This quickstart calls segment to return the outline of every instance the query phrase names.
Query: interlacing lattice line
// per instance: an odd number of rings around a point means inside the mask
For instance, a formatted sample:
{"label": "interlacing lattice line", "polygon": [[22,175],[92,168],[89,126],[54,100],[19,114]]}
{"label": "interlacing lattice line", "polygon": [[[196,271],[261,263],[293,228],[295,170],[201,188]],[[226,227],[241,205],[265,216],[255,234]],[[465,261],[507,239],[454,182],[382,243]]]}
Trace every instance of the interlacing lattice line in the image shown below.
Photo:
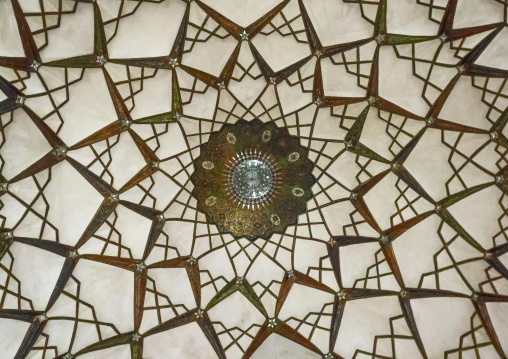
{"label": "interlacing lattice line", "polygon": [[[409,335],[398,335],[394,333],[394,322],[398,320],[404,320],[404,316],[403,315],[390,318],[390,335],[377,335],[374,340],[372,352],[368,352],[363,350],[357,350],[352,358],[356,358],[362,354],[366,357],[383,358],[392,358],[394,359],[398,357],[396,352],[398,342],[396,340],[402,341],[403,340],[413,340],[414,338]],[[391,349],[391,356],[386,355],[386,351],[383,342],[390,339]],[[378,349],[380,347],[383,349]]]}
{"label": "interlacing lattice line", "polygon": [[[111,151],[114,146],[118,144],[120,140],[120,136],[118,135],[115,137],[111,137],[106,139],[102,142],[95,144],[89,146],[93,153],[94,153],[95,157],[87,166],[90,170],[94,165],[102,167],[102,170],[99,175],[102,179],[106,179],[109,184],[113,186],[113,174],[109,171],[109,167],[112,163],[113,159]],[[96,147],[100,148],[105,147],[101,152],[98,152]]]}
{"label": "interlacing lattice line", "polygon": [[[469,325],[443,355],[461,359],[473,351],[476,358],[507,357],[498,326],[493,323],[491,303],[508,303],[506,255],[508,251],[507,214],[508,172],[507,168],[508,140],[504,132],[508,121],[508,69],[487,66],[477,61],[508,27],[508,0],[490,0],[503,7],[503,22],[454,29],[459,1],[417,0],[414,6],[427,8],[428,20],[440,26],[434,35],[421,36],[392,33],[388,18],[389,0],[342,0],[373,28],[365,39],[329,45],[313,22],[313,1],[284,0],[246,26],[226,17],[210,1],[182,1],[183,15],[169,20],[180,22],[172,48],[157,57],[112,58],[110,51],[127,21],[135,20],[147,6],[160,7],[173,0],[120,1],[106,9],[104,0],[56,1],[38,0],[28,12],[20,0],[5,1],[12,13],[24,56],[0,56],[0,129],[2,136],[0,161],[0,318],[26,323],[27,328],[13,359],[32,357],[68,359],[127,345],[132,359],[142,359],[152,337],[191,324],[197,325],[217,358],[250,358],[274,334],[327,359],[344,359],[338,337],[348,329],[342,319],[354,302],[389,296],[400,305],[400,314],[386,318],[390,332],[373,334],[373,344],[352,351],[352,358],[397,358],[398,343],[410,340],[421,358],[432,359],[416,314],[415,301],[431,298],[462,300],[470,305]],[[309,152],[316,183],[298,223],[265,240],[250,241],[221,233],[198,211],[191,176],[203,145],[224,125],[256,118],[287,128]],[[125,293],[133,293],[133,313],[121,313],[133,320],[131,331],[103,319],[99,304],[87,299],[85,281],[90,280],[80,269],[88,263],[129,273],[131,282]],[[50,187],[63,167],[71,169],[101,200],[73,243],[53,215],[69,193]],[[106,90],[115,116],[90,133],[83,131],[74,143],[66,132],[72,121],[64,111],[80,98],[72,93],[96,72]],[[426,104],[425,113],[414,113],[386,95],[382,86],[381,49],[392,51],[400,62],[411,62],[411,74],[421,85],[420,99]],[[44,62],[58,28],[84,8],[93,12],[93,52]],[[451,173],[443,185],[444,198],[428,192],[422,177],[412,173],[409,157],[425,144],[425,135],[437,132],[449,156],[444,160]],[[18,272],[32,264],[16,257],[20,247],[36,249],[63,261],[42,308]],[[424,227],[426,218],[438,218],[437,228],[427,230],[439,244],[425,254],[429,263],[415,283],[403,274],[407,266],[398,249],[406,231]],[[455,209],[473,196],[486,196],[484,190],[498,190],[496,229],[492,238],[477,238]],[[469,79],[486,111],[483,128],[448,120],[443,109],[462,80]],[[11,139],[23,141],[23,118],[47,145],[39,157],[13,171]],[[262,319],[244,326],[228,325],[214,314],[238,293]],[[172,104],[168,111],[137,117],[150,83],[170,74],[170,93],[157,94]],[[156,269],[185,273],[196,306],[178,301],[153,274]],[[299,60],[276,67],[272,54],[254,40],[257,36],[265,42],[279,38],[307,48]],[[328,295],[323,304],[302,316],[283,314],[298,287]],[[141,158],[135,172],[120,186],[114,166],[115,152],[126,140]],[[352,77],[362,96],[333,96],[323,76],[339,69]],[[372,249],[358,277],[345,279],[344,253],[365,245]],[[223,64],[214,75],[195,63],[200,48],[214,56],[214,42],[234,44],[222,54]],[[143,249],[129,247],[129,231],[122,229],[123,210],[149,224],[149,230],[136,239]],[[396,208],[380,215],[375,197],[390,180],[395,196],[387,206]],[[55,345],[55,325],[67,321],[73,324],[68,343]],[[369,133],[372,119],[382,124],[377,140],[387,142],[386,153],[379,150]],[[263,260],[274,268],[267,281],[253,279]],[[304,266],[299,261],[308,246],[314,246],[317,260]],[[458,276],[465,290],[450,290],[445,277],[452,274]],[[472,168],[491,180],[478,184],[467,179]],[[335,164],[346,159],[350,178],[337,175]],[[169,154],[164,152],[180,134],[183,145]],[[201,117],[193,110],[211,105],[213,114]],[[93,327],[86,345],[80,339],[85,326]],[[470,265],[481,265],[481,279],[470,274]],[[474,254],[455,254],[458,242]],[[244,103],[241,92],[257,87]],[[467,147],[472,136],[483,141]],[[483,162],[486,150],[494,164]],[[448,73],[446,82],[438,76]],[[391,354],[385,351],[389,339]]]}
{"label": "interlacing lattice line", "polygon": [[[273,20],[268,25],[272,27],[272,31],[261,31],[260,34],[267,36],[276,33],[283,37],[292,36],[296,42],[301,43],[307,44],[308,42],[306,38],[299,38],[299,34],[305,35],[305,30],[301,22],[301,14],[299,14],[290,19],[287,18],[287,17],[282,10],[274,20],[277,20],[279,16],[282,18],[282,25],[276,25]],[[292,29],[297,28],[299,29]]]}
{"label": "interlacing lattice line", "polygon": [[[58,11],[50,11],[47,9],[43,0],[38,1],[42,12],[24,12],[23,15],[27,20],[34,20],[31,18],[40,18],[41,24],[42,25],[40,29],[34,28],[31,33],[37,45],[39,52],[49,45],[48,32],[50,31],[59,28],[63,17],[70,14],[75,14],[80,4],[76,2],[75,3],[58,0]],[[51,18],[56,17],[56,22],[52,25],[48,25],[47,18]],[[42,36],[43,41],[40,40]]]}
{"label": "interlacing lattice line", "polygon": [[[357,86],[366,90],[369,78],[370,70],[370,66],[364,66],[367,64],[372,66],[372,56],[375,49],[374,44],[369,44],[364,47],[360,46],[348,51],[342,52],[330,57],[329,59],[333,64],[338,66],[343,65],[347,73],[353,75],[357,78],[356,81]],[[365,49],[371,57],[362,56],[361,49]]]}
{"label": "interlacing lattice line", "polygon": [[479,282],[479,288],[483,291],[487,291],[487,290],[500,295],[499,291],[496,286],[496,282],[503,282],[504,277],[498,273],[498,272],[494,267],[490,266],[486,268],[485,267],[485,272],[488,279],[483,282]]}
{"label": "interlacing lattice line", "polygon": [[508,80],[507,78],[500,78],[480,77],[472,76],[471,78],[472,86],[481,90],[482,90],[482,102],[487,105],[489,109],[486,115],[486,119],[491,123],[494,124],[495,122],[504,111],[504,107],[498,107],[496,104],[508,99],[508,88],[507,84]]}
{"label": "interlacing lattice line", "polygon": [[[485,337],[485,333],[483,329],[483,326],[476,313],[471,316],[470,324],[471,322],[471,330],[468,332],[463,334],[460,339],[460,345],[457,349],[451,350],[445,352],[445,358],[447,358],[458,352],[459,354],[459,358],[464,357],[463,354],[468,356],[467,351],[474,350],[476,358],[481,358],[479,350],[492,344],[488,341],[489,340],[482,342],[482,338]],[[468,344],[466,344],[466,339],[467,341]],[[472,344],[468,343],[472,342]]]}
{"label": "interlacing lattice line", "polygon": [[398,224],[402,223],[411,218],[420,214],[414,206],[422,197],[417,195],[410,187],[399,178],[396,182],[395,186],[399,192],[399,196],[396,198],[395,203],[397,210],[395,213],[390,216],[390,223],[392,227]]}
{"label": "interlacing lattice line", "polygon": [[[28,298],[23,297],[21,294],[21,284],[19,280],[12,274],[12,269],[14,265],[15,258],[9,251],[7,254],[9,268],[4,265],[5,264],[0,263],[0,268],[5,274],[5,284],[1,284],[1,288],[3,291],[2,296],[0,300],[0,304],[2,308],[4,307],[6,300],[10,296],[15,296],[17,304],[16,308],[21,310],[30,308],[32,310],[34,309],[32,301]],[[26,302],[26,304],[22,304],[22,301]],[[16,283],[14,285],[11,283]]]}
{"label": "interlacing lattice line", "polygon": [[[460,240],[459,236],[456,233],[450,240],[446,241],[441,233],[442,228],[444,223],[441,223],[440,228],[439,236],[442,243],[443,247],[438,250],[433,256],[433,260],[435,271],[430,272],[422,274],[418,287],[423,289],[424,285],[424,282],[427,277],[433,276],[435,281],[435,285],[437,289],[441,289],[440,280],[440,274],[449,270],[454,269],[456,270],[458,274],[463,280],[466,286],[474,292],[474,287],[467,279],[460,267],[460,265],[475,262],[480,258],[472,258],[461,261],[457,261],[453,256],[450,247],[455,241]],[[439,262],[439,257],[448,257],[452,264],[446,266],[442,266]]]}

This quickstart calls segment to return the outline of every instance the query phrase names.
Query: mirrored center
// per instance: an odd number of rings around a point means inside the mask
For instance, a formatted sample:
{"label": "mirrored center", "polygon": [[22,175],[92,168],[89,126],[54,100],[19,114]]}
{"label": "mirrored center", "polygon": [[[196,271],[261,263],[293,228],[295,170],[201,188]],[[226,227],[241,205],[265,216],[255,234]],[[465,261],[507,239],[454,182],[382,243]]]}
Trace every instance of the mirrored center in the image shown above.
{"label": "mirrored center", "polygon": [[270,191],[273,179],[271,170],[268,164],[262,161],[254,159],[246,159],[241,162],[234,168],[233,172],[232,181],[234,189],[241,197],[248,199],[260,198]]}

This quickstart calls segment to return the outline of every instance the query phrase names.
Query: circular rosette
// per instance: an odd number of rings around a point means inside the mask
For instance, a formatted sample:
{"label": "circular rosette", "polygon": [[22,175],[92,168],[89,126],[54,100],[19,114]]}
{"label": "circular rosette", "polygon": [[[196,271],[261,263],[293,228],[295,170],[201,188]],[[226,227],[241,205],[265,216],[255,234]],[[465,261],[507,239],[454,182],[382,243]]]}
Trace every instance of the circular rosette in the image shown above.
{"label": "circular rosette", "polygon": [[286,128],[280,128],[272,123],[262,123],[259,119],[251,121],[240,120],[234,125],[224,125],[220,131],[211,134],[208,142],[201,146],[201,155],[194,162],[195,170],[191,178],[194,185],[193,195],[197,200],[197,209],[206,214],[208,222],[216,225],[221,233],[229,233],[236,237],[245,237],[251,240],[262,238],[268,239],[273,233],[283,233],[289,225],[296,224],[298,215],[305,212],[306,203],[311,197],[311,187],[316,180],[312,174],[313,164],[308,158],[308,150],[301,146],[298,138],[290,135]]}

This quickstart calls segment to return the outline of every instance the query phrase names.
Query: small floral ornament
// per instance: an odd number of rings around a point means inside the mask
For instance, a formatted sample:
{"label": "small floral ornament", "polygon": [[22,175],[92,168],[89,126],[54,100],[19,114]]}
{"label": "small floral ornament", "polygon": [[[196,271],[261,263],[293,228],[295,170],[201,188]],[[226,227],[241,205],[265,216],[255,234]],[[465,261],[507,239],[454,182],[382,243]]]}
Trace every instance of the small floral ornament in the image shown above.
{"label": "small floral ornament", "polygon": [[291,136],[286,128],[279,128],[273,123],[264,123],[256,119],[251,121],[239,120],[235,125],[225,124],[220,131],[211,134],[209,141],[201,146],[201,155],[194,162],[195,171],[191,177],[194,187],[192,194],[197,200],[197,209],[206,214],[208,223],[215,223],[221,233],[230,233],[236,238],[245,237],[252,241],[258,238],[268,239],[273,233],[283,233],[288,226],[296,224],[298,215],[306,211],[306,203],[312,196],[310,188],[315,182],[315,178],[312,174],[313,164],[308,158],[308,150],[301,145],[298,137]]}

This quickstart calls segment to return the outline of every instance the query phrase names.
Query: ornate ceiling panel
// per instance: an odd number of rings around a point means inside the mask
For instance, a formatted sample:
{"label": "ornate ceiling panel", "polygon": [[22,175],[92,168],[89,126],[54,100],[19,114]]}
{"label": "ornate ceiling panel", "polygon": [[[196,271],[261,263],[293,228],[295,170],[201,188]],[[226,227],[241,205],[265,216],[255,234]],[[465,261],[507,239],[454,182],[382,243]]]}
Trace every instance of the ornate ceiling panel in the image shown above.
{"label": "ornate ceiling panel", "polygon": [[295,358],[495,359],[508,357],[508,169],[508,0],[187,0],[0,0],[0,350],[2,359]]}

